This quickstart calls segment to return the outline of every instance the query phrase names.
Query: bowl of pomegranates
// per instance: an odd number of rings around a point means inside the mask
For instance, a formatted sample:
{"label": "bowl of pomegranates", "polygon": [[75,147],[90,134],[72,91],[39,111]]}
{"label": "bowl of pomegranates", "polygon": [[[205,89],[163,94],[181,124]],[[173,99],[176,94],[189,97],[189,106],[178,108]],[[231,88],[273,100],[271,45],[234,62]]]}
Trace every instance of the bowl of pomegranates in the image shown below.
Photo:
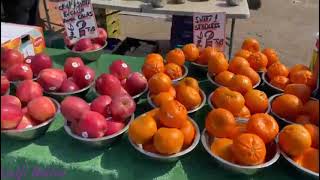
{"label": "bowl of pomegranates", "polygon": [[45,134],[48,129],[50,125],[55,119],[59,111],[59,103],[55,100],[51,98],[45,96],[33,94],[25,88],[25,93],[20,93],[15,96],[11,95],[7,95],[1,96],[1,134],[13,139],[20,140],[29,140],[37,138]]}
{"label": "bowl of pomegranates", "polygon": [[65,36],[65,44],[66,44],[65,48],[72,52],[73,55],[80,57],[84,60],[87,61],[94,61],[98,59],[103,53],[103,49],[107,46],[107,32],[102,28],[98,28],[98,37],[94,38],[84,38],[79,40],[73,45],[72,46],[70,42]]}
{"label": "bowl of pomegranates", "polygon": [[122,136],[127,130],[129,126],[129,122],[134,119],[134,113],[136,105],[132,97],[126,94],[127,95],[119,95],[112,97],[106,95],[102,95],[93,100],[91,103],[87,103],[87,102],[80,98],[75,96],[69,96],[64,99],[61,103],[61,112],[65,120],[64,128],[67,134],[73,139],[89,146],[97,148],[108,147],[117,141],[121,140]]}

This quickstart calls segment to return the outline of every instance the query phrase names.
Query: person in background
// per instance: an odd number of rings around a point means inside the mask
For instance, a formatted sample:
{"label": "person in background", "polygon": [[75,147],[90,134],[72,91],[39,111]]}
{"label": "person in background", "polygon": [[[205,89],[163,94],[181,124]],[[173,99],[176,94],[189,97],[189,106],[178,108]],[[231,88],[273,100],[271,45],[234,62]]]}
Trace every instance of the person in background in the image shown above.
{"label": "person in background", "polygon": [[39,21],[39,12],[38,8],[39,0],[1,0],[1,2],[3,7],[4,13],[3,21],[12,23],[28,25],[37,25],[39,24],[38,19]]}

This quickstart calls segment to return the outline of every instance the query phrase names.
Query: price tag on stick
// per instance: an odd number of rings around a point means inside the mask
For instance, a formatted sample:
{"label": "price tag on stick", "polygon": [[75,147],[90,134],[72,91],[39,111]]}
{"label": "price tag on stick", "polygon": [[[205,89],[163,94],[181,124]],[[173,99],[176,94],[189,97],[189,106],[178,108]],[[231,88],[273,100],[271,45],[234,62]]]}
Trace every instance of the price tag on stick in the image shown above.
{"label": "price tag on stick", "polygon": [[91,2],[91,0],[63,0],[58,2],[58,9],[62,18],[68,38],[72,44],[83,38],[94,38],[98,36],[97,27],[95,16]]}
{"label": "price tag on stick", "polygon": [[199,48],[212,47],[219,49],[220,51],[224,51],[225,45],[225,28],[226,16],[224,12],[220,12],[222,13],[200,14],[194,14],[193,17],[193,41]]}

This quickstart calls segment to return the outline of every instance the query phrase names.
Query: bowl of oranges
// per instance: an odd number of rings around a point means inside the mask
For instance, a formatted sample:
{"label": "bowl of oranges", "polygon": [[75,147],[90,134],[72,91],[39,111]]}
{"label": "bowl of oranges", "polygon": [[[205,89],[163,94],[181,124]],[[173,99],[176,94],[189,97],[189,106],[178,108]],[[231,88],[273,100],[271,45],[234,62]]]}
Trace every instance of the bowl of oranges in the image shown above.
{"label": "bowl of oranges", "polygon": [[193,150],[199,142],[200,138],[200,131],[195,121],[191,118],[187,116],[187,112],[184,106],[176,100],[172,100],[167,102],[165,106],[161,106],[143,114],[130,123],[128,134],[130,144],[138,151],[147,157],[151,159],[168,162],[177,160]]}
{"label": "bowl of oranges", "polygon": [[254,89],[252,89],[247,92],[243,95],[237,91],[234,91],[226,87],[219,87],[209,95],[208,99],[208,103],[211,108],[213,109],[220,108],[224,108],[230,111],[235,117],[248,118],[253,114],[260,113],[269,113],[271,108],[268,99],[267,95],[262,91]]}
{"label": "bowl of oranges", "polygon": [[201,51],[200,50],[195,44],[191,43],[187,44],[182,47],[182,50],[185,56],[186,61],[190,62],[191,66],[198,70],[205,71],[209,70],[208,69],[208,58],[210,58],[214,52],[218,51],[217,50],[213,48],[209,47]]}
{"label": "bowl of oranges", "polygon": [[239,118],[235,118],[230,111],[222,108],[211,110],[207,116],[205,123],[205,128],[202,133],[201,137],[201,141],[205,149],[214,160],[223,167],[232,171],[249,175],[255,174],[257,172],[274,164],[280,158],[280,151],[275,140],[279,130],[277,122],[270,115],[263,113],[259,113],[252,115],[249,119]]}
{"label": "bowl of oranges", "polygon": [[280,132],[277,138],[278,143],[280,148],[281,154],[293,167],[303,174],[309,175],[310,177],[319,178],[319,130],[318,126],[311,124],[303,124],[305,125],[297,124],[291,124],[284,127]]}
{"label": "bowl of oranges", "polygon": [[156,74],[148,80],[149,90],[147,97],[148,102],[153,108],[160,107],[161,104],[174,99],[180,102],[187,110],[189,114],[197,111],[205,105],[206,101],[206,96],[203,90],[200,88],[197,80],[191,77],[187,77],[175,84],[171,83],[168,78],[165,74]]}

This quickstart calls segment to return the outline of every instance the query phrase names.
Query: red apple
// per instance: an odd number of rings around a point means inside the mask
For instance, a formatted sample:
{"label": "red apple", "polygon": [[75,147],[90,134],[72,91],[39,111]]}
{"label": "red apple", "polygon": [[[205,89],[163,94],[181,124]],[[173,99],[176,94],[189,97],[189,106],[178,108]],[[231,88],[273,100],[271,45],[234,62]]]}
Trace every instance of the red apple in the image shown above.
{"label": "red apple", "polygon": [[20,122],[16,128],[18,130],[24,129],[26,128],[30,128],[37,125],[37,123],[33,120],[32,119],[30,116],[31,115],[23,115],[23,116]]}
{"label": "red apple", "polygon": [[130,95],[120,95],[113,98],[110,106],[112,117],[120,118],[121,119],[125,119],[131,116],[134,112],[136,108],[136,105],[134,101]]}
{"label": "red apple", "polygon": [[92,40],[88,38],[85,38],[81,39],[77,42],[76,42],[74,47],[76,51],[86,51],[91,50],[93,45],[91,41]]}
{"label": "red apple", "polygon": [[69,79],[65,79],[62,84],[60,88],[60,91],[65,93],[70,92],[74,92],[80,89],[76,83],[71,79],[73,78],[67,78]]}
{"label": "red apple", "polygon": [[27,103],[33,99],[39,97],[43,96],[43,90],[39,83],[35,82],[31,80],[26,80],[22,82],[18,85],[18,86],[16,90],[16,95],[20,100],[21,102],[26,103]]}
{"label": "red apple", "polygon": [[70,77],[73,75],[75,69],[81,66],[84,66],[84,64],[81,58],[77,57],[68,57],[65,62],[64,66],[64,70],[69,78]]}
{"label": "red apple", "polygon": [[120,83],[119,79],[118,79],[114,76],[110,74],[104,73],[97,78],[96,83],[96,87],[95,87],[97,91],[100,95],[107,95],[111,97],[118,95],[122,87]]}
{"label": "red apple", "polygon": [[64,80],[68,78],[67,77],[66,73],[62,70],[60,69],[48,68],[43,70],[39,73],[39,77],[38,81],[45,91],[58,91],[61,86]]}
{"label": "red apple", "polygon": [[115,76],[120,80],[122,80],[128,77],[128,76],[131,72],[131,70],[129,66],[122,60],[115,60],[117,61],[113,61],[113,63],[109,66],[109,70],[110,74],[114,75]]}
{"label": "red apple", "polygon": [[27,106],[28,110],[28,114],[35,120],[40,122],[44,122],[48,120],[54,116],[56,112],[56,108],[55,105],[50,98],[43,96],[42,97],[38,97],[30,101]]}
{"label": "red apple", "polygon": [[3,69],[7,69],[12,66],[17,64],[21,64],[24,63],[24,58],[23,54],[18,51],[19,50],[13,49],[4,49],[1,53],[1,68]]}
{"label": "red apple", "polygon": [[95,43],[94,43],[91,50],[97,50],[103,47],[99,44]]}
{"label": "red apple", "polygon": [[6,76],[2,76],[1,74],[1,95],[3,95],[7,92],[10,87],[10,85],[9,81]]}
{"label": "red apple", "polygon": [[121,87],[120,91],[118,95],[129,95],[130,97],[130,94],[124,89],[126,88]]}
{"label": "red apple", "polygon": [[70,126],[71,131],[75,134],[80,135],[81,135],[81,133],[78,126],[78,122],[75,122],[75,121],[71,123]]}
{"label": "red apple", "polygon": [[110,108],[111,101],[112,101],[111,97],[106,95],[101,95],[103,96],[100,96],[93,100],[90,106],[91,110],[97,112],[101,114],[105,117],[109,117],[111,115]]}
{"label": "red apple", "polygon": [[103,137],[107,129],[107,124],[104,116],[103,116],[99,113],[92,111],[87,111],[83,113],[78,124],[79,132],[82,134],[78,134],[81,136],[85,138],[98,138]]}
{"label": "red apple", "polygon": [[83,112],[91,110],[90,109],[90,107],[87,102],[80,98],[75,96],[67,96],[61,103],[61,112],[66,120],[72,122],[78,122]]}
{"label": "red apple", "polygon": [[106,42],[107,38],[107,33],[105,29],[103,28],[99,28],[97,29],[98,33],[98,37],[91,40],[95,43],[101,44],[99,45],[103,46]]}
{"label": "red apple", "polygon": [[21,108],[18,107],[14,105],[7,104],[5,105],[1,105],[1,129],[11,129],[16,128],[19,123],[21,120],[23,116],[21,109]]}
{"label": "red apple", "polygon": [[27,106],[26,106],[22,108],[22,112],[24,116],[25,115],[28,113],[28,109]]}
{"label": "red apple", "polygon": [[40,72],[42,70],[48,68],[52,68],[52,62],[51,58],[47,55],[43,53],[42,53],[35,55],[31,60],[31,68],[34,74],[34,76],[37,76]]}
{"label": "red apple", "polygon": [[33,78],[33,74],[32,70],[29,65],[25,64],[16,64],[9,67],[6,72],[6,75],[9,81],[16,81],[32,79]]}
{"label": "red apple", "polygon": [[131,73],[128,78],[125,85],[126,89],[131,96],[133,96],[140,93],[146,88],[147,84],[147,80],[142,74],[138,72],[133,72],[135,73]]}
{"label": "red apple", "polygon": [[94,81],[95,77],[95,71],[91,68],[88,66],[81,66],[77,68],[76,68],[72,76],[75,82],[79,87],[80,88],[84,88],[91,84]]}
{"label": "red apple", "polygon": [[10,95],[3,95],[5,96],[1,96],[1,106],[6,105],[13,105],[18,107],[19,108],[23,107],[22,106],[21,102],[18,97]]}
{"label": "red apple", "polygon": [[108,127],[106,132],[105,133],[106,136],[114,134],[121,130],[125,127],[125,124],[123,120],[119,120],[112,118],[108,119],[107,120],[107,127]]}

